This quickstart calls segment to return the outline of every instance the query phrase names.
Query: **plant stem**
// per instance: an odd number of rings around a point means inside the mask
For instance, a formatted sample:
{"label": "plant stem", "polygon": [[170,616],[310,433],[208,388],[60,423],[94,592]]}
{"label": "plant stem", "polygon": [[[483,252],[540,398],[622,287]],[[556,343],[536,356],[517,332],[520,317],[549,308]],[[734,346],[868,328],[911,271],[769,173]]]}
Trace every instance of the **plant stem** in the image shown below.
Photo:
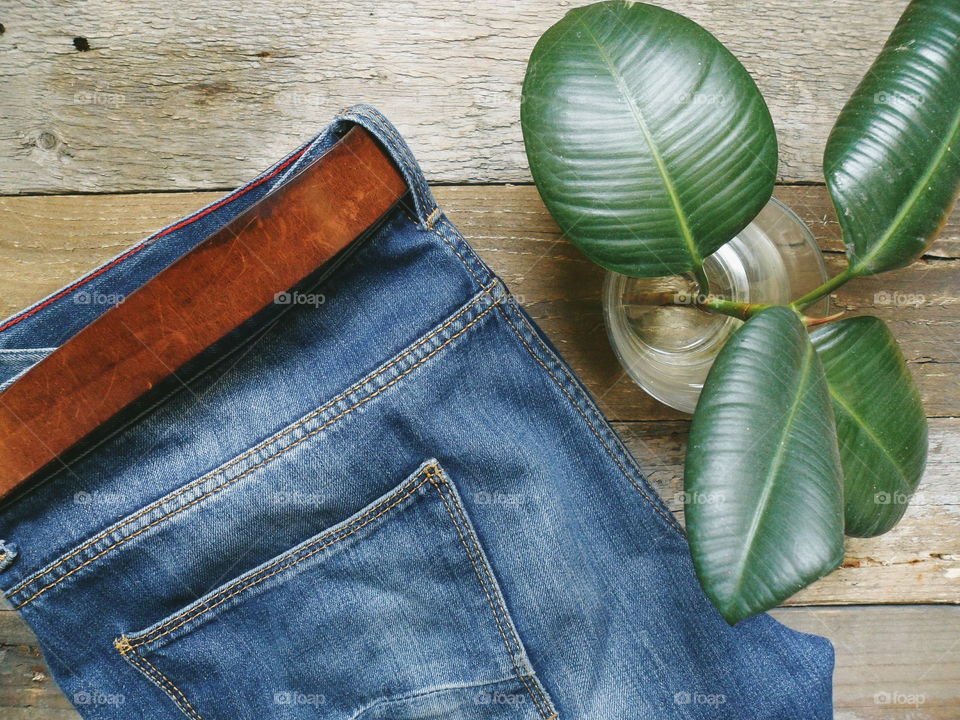
{"label": "plant stem", "polygon": [[710,287],[708,278],[704,270],[702,265],[700,265],[694,269],[693,273],[699,288],[699,292],[701,296],[708,296],[710,293]]}
{"label": "plant stem", "polygon": [[731,316],[746,321],[759,312],[772,306],[771,305],[758,303],[748,303],[738,302],[714,298],[708,298],[702,303],[698,304],[698,306],[713,312]]}
{"label": "plant stem", "polygon": [[702,295],[695,298],[679,293],[667,291],[659,292],[635,293],[624,295],[623,301],[629,304],[653,306],[670,306],[685,307],[732,316],[744,320],[748,319],[754,314],[770,306],[765,304],[736,302]]}
{"label": "plant stem", "polygon": [[824,283],[824,284],[791,303],[791,307],[800,312],[824,296],[832,292],[856,276],[855,275],[849,267],[842,272]]}

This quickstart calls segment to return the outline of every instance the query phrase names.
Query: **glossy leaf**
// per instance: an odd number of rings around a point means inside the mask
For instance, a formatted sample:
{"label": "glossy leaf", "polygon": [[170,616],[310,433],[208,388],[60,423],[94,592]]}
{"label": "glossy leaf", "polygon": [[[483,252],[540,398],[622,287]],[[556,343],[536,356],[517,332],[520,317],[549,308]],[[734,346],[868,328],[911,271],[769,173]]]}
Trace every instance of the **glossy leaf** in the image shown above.
{"label": "glossy leaf", "polygon": [[893,527],[902,516],[924,470],[927,452],[927,422],[918,391],[896,341],[884,323],[879,318],[863,316],[843,320],[823,326],[812,334],[812,339],[824,366],[834,408],[844,480],[845,534],[864,537],[881,534]]}
{"label": "glossy leaf", "polygon": [[703,589],[727,621],[733,623],[776,606],[803,587],[838,566],[843,556],[843,505],[841,469],[831,404],[824,370],[798,314],[783,306],[761,311],[738,330],[720,352],[708,376],[692,422],[685,465],[686,522],[694,564]]}
{"label": "glossy leaf", "polygon": [[678,14],[643,3],[603,2],[572,10],[541,37],[530,58],[523,87],[521,122],[530,169],[544,202],[567,237],[595,263],[631,276],[671,275],[698,269],[704,259],[737,234],[759,213],[771,195],[777,168],[777,143],[770,114],[752,78],[736,58],[704,28]]}
{"label": "glossy leaf", "polygon": [[960,4],[955,0],[915,0],[908,7],[876,61],[842,111],[829,138],[824,155],[824,173],[842,230],[853,275],[867,275],[905,266],[925,251],[949,213],[960,185]]}

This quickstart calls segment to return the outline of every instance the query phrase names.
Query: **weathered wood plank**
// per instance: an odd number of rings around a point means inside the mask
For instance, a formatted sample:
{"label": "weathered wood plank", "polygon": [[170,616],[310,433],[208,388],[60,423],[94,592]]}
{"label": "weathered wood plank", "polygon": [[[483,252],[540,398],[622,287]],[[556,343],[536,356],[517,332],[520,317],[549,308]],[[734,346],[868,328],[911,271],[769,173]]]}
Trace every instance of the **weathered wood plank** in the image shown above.
{"label": "weathered wood plank", "polygon": [[[960,418],[930,420],[930,448],[927,468],[919,488],[900,523],[885,535],[874,538],[847,538],[845,558],[842,567],[791,598],[787,605],[827,605],[899,603],[960,603],[960,489],[956,480],[960,472]],[[643,468],[655,489],[682,522],[683,463],[688,427],[688,421],[652,421],[648,422],[615,423],[616,428]]]}
{"label": "weathered wood plank", "polygon": [[[837,658],[834,680],[834,700],[837,720],[956,720],[960,695],[960,608],[936,606],[842,607],[840,608],[785,608],[772,612],[777,619],[795,629],[828,637],[834,643]],[[18,617],[9,609],[0,609],[0,716],[7,720],[73,720],[79,717],[53,682],[36,646],[35,638]],[[711,688],[690,687],[690,693],[716,694]],[[101,692],[113,694],[116,688],[102,688]]]}
{"label": "weathered wood plank", "polygon": [[[240,6],[226,0],[197,0],[160,4],[148,0],[67,2],[22,1],[3,8],[0,41],[0,83],[6,101],[0,104],[0,193],[198,189],[234,185],[322,127],[340,107],[362,100],[379,106],[410,139],[432,182],[497,182],[529,180],[518,122],[520,85],[528,56],[539,35],[576,2],[543,0],[480,0],[452,5],[445,0],[339,0],[306,6],[294,0],[253,0]],[[755,77],[771,108],[781,141],[781,178],[817,182],[825,138],[840,107],[868,67],[906,4],[905,0],[874,0],[867,10],[861,0],[831,0],[814,3],[773,0],[704,3],[693,0],[662,0],[661,5],[690,15],[729,45]]]}
{"label": "weathered wood plank", "polygon": [[[610,416],[625,421],[684,417],[647,397],[625,376],[608,345],[599,297],[604,273],[562,238],[532,186],[442,186],[435,189],[439,201],[485,259],[500,273],[588,384]],[[4,287],[0,312],[12,312],[37,300],[166,223],[217,198],[215,193],[161,193],[125,195],[39,197],[0,197],[0,287]],[[920,387],[929,416],[960,416],[960,268],[960,211],[956,211],[926,261],[897,272],[859,280],[843,288],[837,296],[837,305],[853,313],[870,312],[886,320],[901,343]],[[779,187],[777,195],[794,207],[820,238],[834,273],[844,261],[834,252],[840,249],[836,222],[823,186]]]}
{"label": "weathered wood plank", "polygon": [[829,637],[835,646],[837,660],[834,678],[835,720],[957,720],[960,711],[960,608],[931,606],[873,607],[782,609],[771,613],[780,621],[795,629]]}

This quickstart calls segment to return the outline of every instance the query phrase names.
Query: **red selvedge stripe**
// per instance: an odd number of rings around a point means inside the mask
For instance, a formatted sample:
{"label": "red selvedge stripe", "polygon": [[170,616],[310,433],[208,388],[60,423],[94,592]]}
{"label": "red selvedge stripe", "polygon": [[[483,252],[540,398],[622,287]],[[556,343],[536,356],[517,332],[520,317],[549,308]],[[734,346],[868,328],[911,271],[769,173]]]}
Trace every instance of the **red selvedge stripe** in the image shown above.
{"label": "red selvedge stripe", "polygon": [[39,311],[116,266],[126,259],[135,254],[156,240],[184,227],[240,197],[248,191],[271,179],[303,155],[308,147],[304,147],[279,165],[272,171],[249,185],[223,198],[212,205],[148,238],[119,256],[109,263],[52,296],[30,309],[12,318],[0,327],[0,333]]}

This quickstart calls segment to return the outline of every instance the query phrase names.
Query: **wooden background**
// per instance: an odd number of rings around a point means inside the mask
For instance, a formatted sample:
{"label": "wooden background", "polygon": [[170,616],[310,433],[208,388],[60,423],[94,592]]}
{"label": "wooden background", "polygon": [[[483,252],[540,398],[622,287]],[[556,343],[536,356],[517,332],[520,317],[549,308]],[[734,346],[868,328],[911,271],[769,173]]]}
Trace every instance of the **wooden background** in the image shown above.
{"label": "wooden background", "polygon": [[[601,273],[561,238],[530,183],[518,125],[519,89],[527,57],[539,35],[569,8],[566,0],[421,0],[338,0],[334,2],[193,0],[175,3],[21,0],[0,12],[0,316],[30,304],[149,233],[244,181],[322,127],[340,107],[364,100],[382,109],[407,137],[445,209],[490,264],[503,276],[593,391],[671,506],[677,509],[687,418],[654,402],[625,378],[607,344],[600,308]],[[887,321],[902,344],[923,395],[931,426],[930,462],[923,483],[902,524],[882,538],[848,541],[844,567],[798,595],[775,614],[793,627],[829,636],[837,647],[836,704],[838,719],[960,719],[960,383],[960,213],[954,213],[941,238],[920,262],[896,273],[857,281],[834,297],[850,313],[872,312]],[[782,147],[778,195],[812,226],[834,272],[844,264],[837,224],[821,183],[820,156],[831,123],[906,5],[902,0],[826,0],[802,4],[793,0],[663,1],[663,5],[700,21],[738,55],[757,80],[771,107]],[[9,609],[0,608],[0,719],[43,720],[78,717],[50,679],[31,633]]]}

